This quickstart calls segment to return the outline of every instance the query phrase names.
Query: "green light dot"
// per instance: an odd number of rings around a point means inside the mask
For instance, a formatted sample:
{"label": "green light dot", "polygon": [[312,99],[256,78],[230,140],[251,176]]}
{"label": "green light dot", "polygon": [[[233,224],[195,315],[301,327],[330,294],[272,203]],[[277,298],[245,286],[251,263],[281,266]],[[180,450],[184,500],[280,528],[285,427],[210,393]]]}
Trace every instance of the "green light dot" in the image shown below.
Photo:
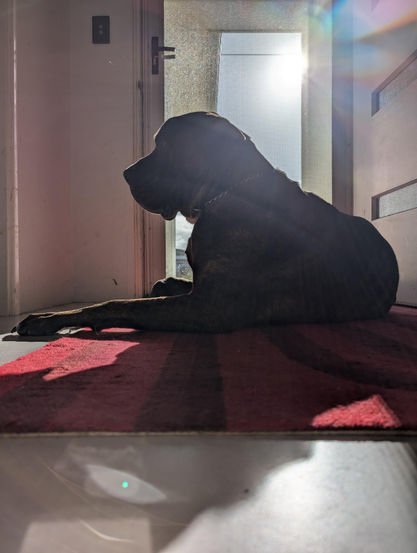
{"label": "green light dot", "polygon": [[128,487],[128,483],[129,482],[125,481],[122,483],[122,487],[124,488],[127,488]]}

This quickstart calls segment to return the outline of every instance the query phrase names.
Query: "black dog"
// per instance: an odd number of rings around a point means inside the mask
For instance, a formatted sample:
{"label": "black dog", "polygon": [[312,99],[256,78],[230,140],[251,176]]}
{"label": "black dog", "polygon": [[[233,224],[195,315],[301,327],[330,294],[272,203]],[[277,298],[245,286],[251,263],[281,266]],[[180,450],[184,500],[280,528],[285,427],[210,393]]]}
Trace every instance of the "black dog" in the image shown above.
{"label": "black dog", "polygon": [[346,215],[313,194],[304,192],[282,172],[275,170],[259,152],[248,136],[214,113],[197,112],[167,120],[155,137],[156,147],[154,151],[127,169],[124,174],[135,200],[148,211],[161,214],[166,220],[172,220],[179,211],[195,224],[187,249],[187,256],[194,273],[194,283],[170,278],[156,283],[149,299],[116,300],[73,311],[30,315],[16,327],[21,335],[47,335],[69,326],[86,326],[98,330],[113,327],[175,331],[222,333],[257,325],[292,323],[315,323],[377,318],[387,313],[395,300],[399,277],[396,259],[391,247],[366,219]]}

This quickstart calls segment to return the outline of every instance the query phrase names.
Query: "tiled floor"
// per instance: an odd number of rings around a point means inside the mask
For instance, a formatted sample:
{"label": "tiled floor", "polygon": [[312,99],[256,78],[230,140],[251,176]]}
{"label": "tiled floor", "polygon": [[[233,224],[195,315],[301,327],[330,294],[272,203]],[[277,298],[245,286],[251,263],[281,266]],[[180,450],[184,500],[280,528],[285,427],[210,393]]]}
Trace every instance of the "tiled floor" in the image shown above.
{"label": "tiled floor", "polygon": [[[327,441],[315,442],[287,441],[269,436],[191,435],[187,436],[82,436],[14,438],[0,438],[0,553],[164,552],[175,553],[363,553],[417,553],[417,442],[408,443]],[[7,333],[19,318],[0,318],[1,346],[0,361],[4,363],[43,345],[45,340],[20,338]]]}

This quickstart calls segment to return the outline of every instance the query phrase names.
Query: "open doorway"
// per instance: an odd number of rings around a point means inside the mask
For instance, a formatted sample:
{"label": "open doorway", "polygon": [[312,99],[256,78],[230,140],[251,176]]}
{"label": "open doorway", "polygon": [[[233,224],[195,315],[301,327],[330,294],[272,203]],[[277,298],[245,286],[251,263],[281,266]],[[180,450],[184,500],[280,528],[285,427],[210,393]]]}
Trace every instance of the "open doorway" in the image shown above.
{"label": "open doorway", "polygon": [[[194,111],[213,111],[225,117],[251,137],[259,150],[274,166],[286,172],[290,178],[299,182],[305,190],[313,191],[329,202],[332,194],[331,153],[331,32],[329,15],[322,0],[293,2],[208,1],[204,2],[176,0],[164,0],[164,27],[165,43],[176,47],[176,59],[165,62],[164,78],[165,84],[164,119]],[[166,275],[192,279],[192,274],[184,252],[193,227],[179,214],[176,220],[166,224]]]}

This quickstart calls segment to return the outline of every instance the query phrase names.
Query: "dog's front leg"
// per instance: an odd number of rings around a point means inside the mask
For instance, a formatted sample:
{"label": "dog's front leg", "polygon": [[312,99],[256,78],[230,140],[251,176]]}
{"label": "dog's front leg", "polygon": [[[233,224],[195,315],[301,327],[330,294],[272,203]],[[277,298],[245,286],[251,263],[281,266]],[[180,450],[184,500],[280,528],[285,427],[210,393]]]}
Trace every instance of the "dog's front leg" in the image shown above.
{"label": "dog's front leg", "polygon": [[221,309],[217,310],[213,302],[203,301],[192,294],[183,296],[167,297],[132,300],[114,300],[92,306],[65,312],[38,314],[31,315],[18,324],[15,330],[21,335],[37,336],[54,334],[59,330],[66,327],[89,327],[96,330],[100,330],[113,327],[168,331],[199,332],[227,332],[233,329],[226,319]]}

